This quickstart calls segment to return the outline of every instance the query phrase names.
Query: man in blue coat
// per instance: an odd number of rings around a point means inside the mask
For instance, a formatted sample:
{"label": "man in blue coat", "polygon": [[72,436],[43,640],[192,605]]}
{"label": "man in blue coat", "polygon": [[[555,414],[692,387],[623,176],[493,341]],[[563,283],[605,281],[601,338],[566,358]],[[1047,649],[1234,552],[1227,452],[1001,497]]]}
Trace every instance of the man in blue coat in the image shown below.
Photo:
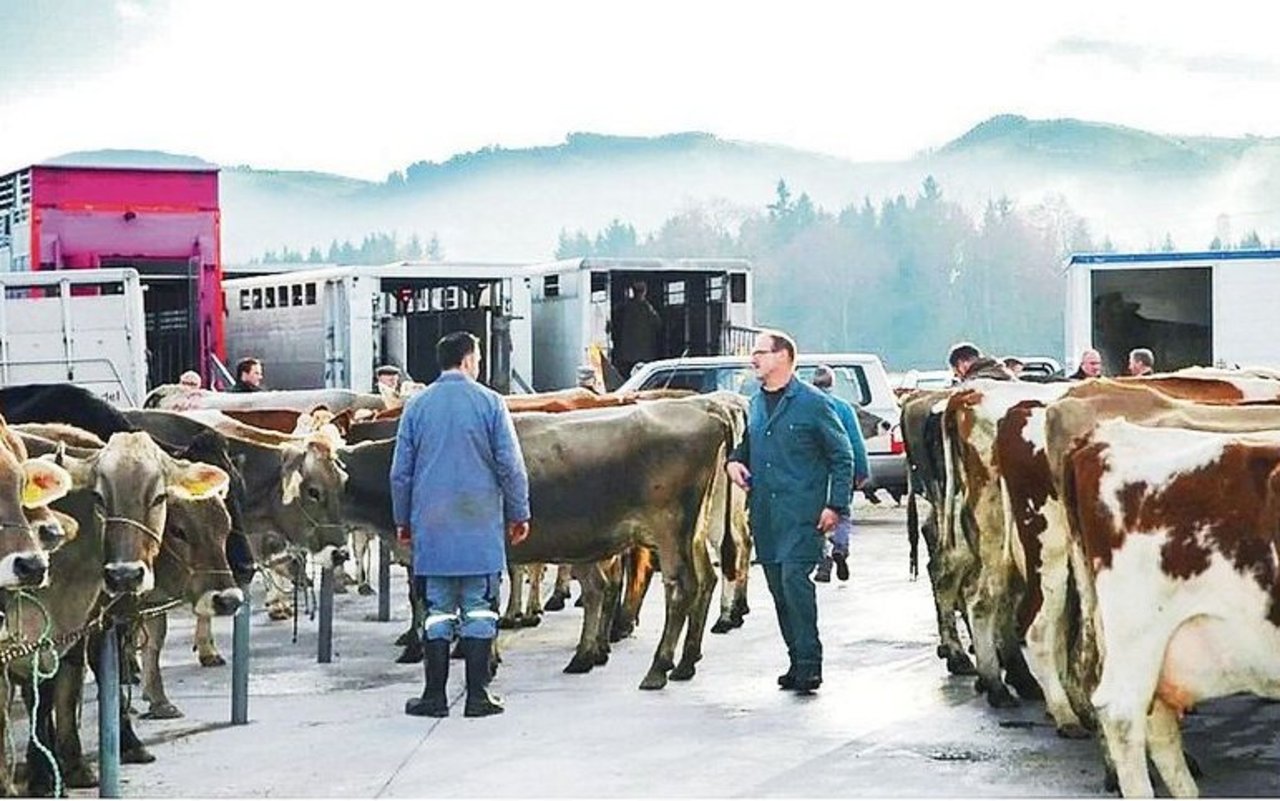
{"label": "man in blue coat", "polygon": [[502,704],[488,693],[491,644],[497,633],[499,580],[506,566],[504,531],[513,546],[528,537],[530,517],[528,479],[512,419],[500,395],[477,383],[481,356],[478,340],[468,332],[453,332],[437,343],[437,358],[443,372],[432,385],[409,400],[402,413],[390,473],[394,519],[399,540],[412,546],[414,579],[427,608],[424,630],[425,686],[421,697],[406,702],[406,715],[440,717],[448,716],[446,689],[451,641],[456,631],[465,660],[467,687],[465,717],[479,717],[503,712]]}
{"label": "man in blue coat", "polygon": [[796,345],[791,337],[779,331],[766,331],[757,336],[752,355],[752,367],[763,387],[750,401],[746,436],[730,456],[725,470],[735,483],[747,490],[750,524],[758,559],[764,570],[790,660],[789,670],[778,678],[779,687],[807,693],[816,690],[822,682],[822,648],[818,633],[815,587],[809,576],[822,556],[826,534],[834,530],[840,514],[850,506],[854,460],[849,439],[825,394],[795,376]]}
{"label": "man in blue coat", "polygon": [[[827,364],[817,366],[811,383],[826,394],[848,436],[854,459],[854,488],[863,488],[870,479],[870,469],[866,446],[854,407],[847,401],[834,393],[835,370]],[[847,581],[850,575],[847,560],[853,527],[850,509],[846,509],[841,515],[814,578],[818,582],[830,582],[832,564],[836,567],[837,577],[842,581]]]}

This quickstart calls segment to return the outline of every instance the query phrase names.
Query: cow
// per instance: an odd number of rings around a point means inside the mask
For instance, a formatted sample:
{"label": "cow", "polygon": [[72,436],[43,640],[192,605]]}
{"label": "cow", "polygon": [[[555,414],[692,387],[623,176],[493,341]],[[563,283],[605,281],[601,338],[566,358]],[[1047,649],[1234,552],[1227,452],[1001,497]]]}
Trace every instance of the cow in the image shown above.
{"label": "cow", "polygon": [[[733,443],[732,407],[727,404],[719,414],[685,400],[666,400],[614,409],[564,414],[528,413],[513,417],[529,473],[533,536],[508,550],[509,563],[573,562],[586,598],[582,635],[566,672],[584,672],[607,661],[609,644],[602,603],[614,592],[615,575],[600,565],[637,544],[655,549],[662,564],[667,616],[662,639],[641,688],[658,689],[669,681],[691,679],[701,656],[701,639],[716,578],[707,549],[707,514],[713,482],[721,475],[724,456]],[[388,473],[393,441],[365,442],[342,451],[352,474],[343,507],[350,519],[380,531],[391,530]],[[673,661],[677,637],[687,628],[684,652],[678,665]]]}
{"label": "cow", "polygon": [[289,409],[231,409],[221,410],[224,415],[256,428],[270,430],[288,434],[308,433],[324,424],[332,424],[344,438],[349,432],[353,416],[353,410],[348,409],[336,414],[319,407],[306,412]]}
{"label": "cow", "polygon": [[1280,510],[1280,431],[1237,434],[1139,426],[1118,418],[1099,422],[1088,438],[1065,458],[1065,498],[1096,593],[1096,616],[1103,662],[1092,700],[1124,795],[1154,795],[1146,762],[1148,754],[1173,796],[1195,796],[1198,789],[1182,753],[1179,720],[1188,708],[1200,701],[1240,692],[1280,698]]}
{"label": "cow", "polygon": [[[973,675],[975,669],[959,637],[955,617],[964,615],[960,585],[964,564],[955,564],[955,555],[951,549],[941,549],[939,541],[942,508],[944,504],[945,468],[943,461],[941,427],[943,414],[950,391],[919,390],[910,393],[902,403],[901,423],[908,470],[908,495],[907,508],[911,576],[917,575],[918,541],[923,533],[929,561],[927,567],[933,594],[939,636],[938,657],[945,660],[949,672],[954,675]],[[923,495],[929,506],[927,520],[920,524],[917,500]]]}
{"label": "cow", "polygon": [[149,392],[143,403],[143,409],[178,410],[179,405],[184,410],[189,408],[200,409],[244,410],[253,409],[290,409],[305,413],[321,405],[336,414],[348,410],[368,409],[375,412],[386,408],[380,395],[336,388],[323,389],[268,391],[248,393],[223,393],[200,390],[193,393],[176,385],[162,385]]}
{"label": "cow", "polygon": [[[971,559],[961,586],[972,631],[978,672],[989,703],[997,708],[1017,704],[1001,677],[1001,665],[1006,669],[1007,678],[1021,698],[1041,698],[1040,687],[1028,671],[1017,637],[1016,606],[1022,588],[1016,582],[1016,557],[1006,535],[1004,501],[995,449],[1000,418],[1016,403],[1033,398],[1045,402],[1061,396],[1071,385],[982,380],[971,383],[948,397],[943,429],[947,491],[943,509],[942,546],[958,552],[960,560]],[[949,503],[954,486],[957,504]]]}
{"label": "cow", "polygon": [[[79,535],[51,556],[49,573],[52,586],[33,592],[46,614],[11,614],[6,629],[17,642],[34,642],[48,626],[56,640],[81,629],[105,592],[104,608],[109,610],[155,588],[155,561],[161,548],[171,495],[192,500],[220,495],[228,485],[226,473],[206,464],[177,461],[162,451],[143,433],[114,433],[104,448],[84,458],[59,452],[55,462],[67,472],[73,492],[57,502],[57,508],[75,519]],[[34,661],[52,661],[54,654],[47,651],[35,659],[10,662],[1,680],[0,697],[8,697],[11,680],[23,686],[29,692]],[[6,760],[0,760],[0,788],[12,788]],[[59,669],[73,670],[73,660],[60,660]],[[74,643],[67,641],[57,650],[64,654]],[[38,758],[29,758],[29,765],[43,764]],[[22,606],[21,596],[10,603]],[[51,671],[53,665],[42,665],[42,670]]]}

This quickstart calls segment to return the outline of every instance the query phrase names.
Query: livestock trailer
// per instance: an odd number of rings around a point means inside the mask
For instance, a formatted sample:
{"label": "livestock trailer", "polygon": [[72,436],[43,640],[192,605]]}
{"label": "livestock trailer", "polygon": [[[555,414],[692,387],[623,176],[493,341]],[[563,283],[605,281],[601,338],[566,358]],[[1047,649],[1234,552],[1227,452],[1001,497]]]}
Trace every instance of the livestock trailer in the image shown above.
{"label": "livestock trailer", "polygon": [[1193,252],[1077,254],[1068,259],[1067,311],[1065,317],[1067,357],[1075,362],[1083,350],[1091,346],[1101,351],[1106,375],[1123,374],[1130,349],[1142,347],[1153,350],[1157,370],[1173,370],[1188,366],[1230,364],[1280,367],[1280,250],[1241,250]]}
{"label": "livestock trailer", "polygon": [[0,273],[0,386],[66,382],[78,384],[117,406],[132,407],[140,405],[147,391],[147,363],[143,293],[138,272],[129,268],[91,270]]}
{"label": "livestock trailer", "polygon": [[[208,381],[214,378],[217,360],[225,358],[221,310],[220,215],[217,168],[167,169],[35,165],[0,177],[0,272],[34,272],[107,268],[135,269],[142,286],[150,383],[172,383],[184,370],[195,369]],[[93,286],[76,286],[75,293],[98,292]]]}
{"label": "livestock trailer", "polygon": [[[647,297],[662,321],[656,358],[723,355],[748,351],[754,334],[751,263],[741,259],[577,258],[535,265],[528,268],[533,316],[532,386],[539,392],[575,386],[581,365],[599,366],[599,359],[612,360],[616,332],[611,324],[627,301],[629,289],[639,282],[647,286]],[[610,388],[626,379],[606,366],[603,371]]]}
{"label": "livestock trailer", "polygon": [[400,262],[383,265],[344,266],[284,271],[224,281],[227,348],[233,362],[250,355],[265,361],[266,384],[273,389],[333,387],[370,391],[377,365],[395,364],[416,381],[429,382],[439,374],[434,345],[441,336],[455,330],[467,330],[479,337],[483,350],[481,380],[501,393],[526,383],[530,372],[530,293],[519,264],[440,262]]}

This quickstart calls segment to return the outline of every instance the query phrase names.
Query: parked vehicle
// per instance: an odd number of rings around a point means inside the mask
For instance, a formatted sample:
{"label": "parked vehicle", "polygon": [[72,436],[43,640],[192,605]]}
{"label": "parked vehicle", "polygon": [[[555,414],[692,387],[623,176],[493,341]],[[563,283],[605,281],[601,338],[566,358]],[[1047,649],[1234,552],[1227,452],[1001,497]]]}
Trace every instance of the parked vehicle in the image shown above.
{"label": "parked vehicle", "polygon": [[34,383],[75,383],[120,407],[140,405],[148,389],[148,362],[146,346],[143,290],[138,272],[131,269],[94,269],[11,273],[0,273],[0,386]]}
{"label": "parked vehicle", "polygon": [[[810,380],[819,364],[832,366],[836,376],[833,392],[856,406],[873,474],[868,490],[885,489],[897,497],[906,493],[905,451],[899,426],[900,411],[881,360],[875,354],[857,353],[833,353],[829,354],[800,354],[796,370],[802,379]],[[622,386],[620,392],[656,389],[687,389],[702,393],[727,390],[749,395],[758,390],[759,385],[750,366],[750,357],[742,355],[657,360],[640,366]]]}
{"label": "parked vehicle", "polygon": [[1068,260],[1068,285],[1065,321],[1067,358],[1074,362],[1087,347],[1097,348],[1102,356],[1105,375],[1124,375],[1130,349],[1147,348],[1154,352],[1156,370],[1164,371],[1199,365],[1239,364],[1253,366],[1280,365],[1280,335],[1275,311],[1280,305],[1280,281],[1275,280],[1280,266],[1280,250],[1077,254]]}

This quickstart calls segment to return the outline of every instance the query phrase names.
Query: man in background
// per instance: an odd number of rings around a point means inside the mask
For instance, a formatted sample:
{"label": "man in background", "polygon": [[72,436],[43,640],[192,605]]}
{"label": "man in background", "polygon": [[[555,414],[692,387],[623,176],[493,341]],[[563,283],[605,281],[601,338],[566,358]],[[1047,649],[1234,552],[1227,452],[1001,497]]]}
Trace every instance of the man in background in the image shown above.
{"label": "man in background", "polygon": [[640,280],[631,286],[631,297],[619,310],[621,318],[613,326],[613,349],[612,360],[623,380],[629,377],[635,365],[658,358],[660,354],[659,341],[662,325],[661,317],[647,299],[647,285]]}
{"label": "man in background", "polygon": [[1154,373],[1154,354],[1150,349],[1142,348],[1136,348],[1131,351],[1129,355],[1128,368],[1129,375],[1136,377],[1148,375]]}
{"label": "man in background", "polygon": [[227,391],[241,393],[263,391],[262,383],[264,377],[263,364],[258,358],[247,357],[240,360],[236,366],[236,381]]}
{"label": "man in background", "polygon": [[1103,377],[1103,364],[1100,352],[1091,348],[1082,352],[1077,370],[1068,377],[1074,380]]}
{"label": "man in background", "polygon": [[[870,479],[870,470],[866,447],[854,406],[834,393],[835,371],[828,365],[823,364],[816,368],[812,384],[825,392],[848,437],[854,457],[854,487],[859,489],[864,487]],[[826,548],[823,559],[814,575],[815,582],[830,583],[833,562],[838,580],[848,581],[849,571],[847,560],[853,527],[850,508],[842,512]]]}

